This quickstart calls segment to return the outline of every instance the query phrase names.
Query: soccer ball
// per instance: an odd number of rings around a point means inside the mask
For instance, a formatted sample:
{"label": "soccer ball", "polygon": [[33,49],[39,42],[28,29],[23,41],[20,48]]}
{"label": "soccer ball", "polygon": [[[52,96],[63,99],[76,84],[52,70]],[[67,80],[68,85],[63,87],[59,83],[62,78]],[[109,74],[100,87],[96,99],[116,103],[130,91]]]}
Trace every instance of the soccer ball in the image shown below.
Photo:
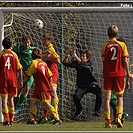
{"label": "soccer ball", "polygon": [[33,22],[33,27],[35,30],[39,30],[43,28],[43,22],[39,19],[35,19]]}

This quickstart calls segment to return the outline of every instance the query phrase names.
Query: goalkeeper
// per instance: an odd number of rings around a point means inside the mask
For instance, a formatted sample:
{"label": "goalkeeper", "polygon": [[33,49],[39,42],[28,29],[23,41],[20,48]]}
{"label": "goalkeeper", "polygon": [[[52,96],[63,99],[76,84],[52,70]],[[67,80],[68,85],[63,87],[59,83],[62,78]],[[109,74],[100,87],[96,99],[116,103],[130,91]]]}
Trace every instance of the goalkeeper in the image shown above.
{"label": "goalkeeper", "polygon": [[[99,116],[102,103],[102,93],[101,89],[98,85],[97,81],[96,80],[92,74],[93,66],[92,62],[90,60],[92,55],[92,51],[86,49],[82,50],[81,50],[80,54],[80,58],[77,56],[75,48],[74,50],[73,48],[72,53],[71,50],[68,46],[65,50],[65,57],[63,63],[64,66],[72,68],[75,68],[77,72],[77,88],[73,96],[74,104],[76,107],[76,111],[73,117],[72,116],[72,120],[75,120],[81,115],[82,111],[81,99],[84,95],[88,93],[92,93],[96,95],[96,99],[94,111],[93,116],[97,117]],[[74,59],[74,61],[69,61],[70,53],[71,52],[72,55]]]}
{"label": "goalkeeper", "polygon": [[[32,54],[31,56],[33,49],[36,47],[31,46],[31,37],[28,35],[24,35],[22,38],[22,44],[18,44],[13,47],[13,51],[18,55],[21,65],[22,63],[23,69],[23,75],[24,77],[26,73],[30,63],[31,63],[32,59]],[[19,112],[20,111],[22,106],[26,101],[26,99],[30,90],[31,87],[34,81],[33,76],[32,76],[25,82],[23,90],[22,88],[18,88],[18,93],[17,97],[14,98],[15,108],[15,114]]]}

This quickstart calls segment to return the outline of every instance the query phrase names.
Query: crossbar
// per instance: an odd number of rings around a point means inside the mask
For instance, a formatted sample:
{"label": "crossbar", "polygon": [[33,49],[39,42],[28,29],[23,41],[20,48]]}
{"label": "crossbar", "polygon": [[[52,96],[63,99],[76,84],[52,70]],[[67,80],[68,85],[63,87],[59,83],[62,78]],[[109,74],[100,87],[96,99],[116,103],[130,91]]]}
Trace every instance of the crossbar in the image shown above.
{"label": "crossbar", "polygon": [[70,12],[68,13],[73,12],[131,12],[133,11],[133,7],[0,7],[0,9],[2,12],[9,13],[22,12],[26,13],[24,12],[37,12],[35,13],[40,12],[51,13],[55,12],[53,13],[60,13],[58,12],[63,13],[61,12],[65,13]]}

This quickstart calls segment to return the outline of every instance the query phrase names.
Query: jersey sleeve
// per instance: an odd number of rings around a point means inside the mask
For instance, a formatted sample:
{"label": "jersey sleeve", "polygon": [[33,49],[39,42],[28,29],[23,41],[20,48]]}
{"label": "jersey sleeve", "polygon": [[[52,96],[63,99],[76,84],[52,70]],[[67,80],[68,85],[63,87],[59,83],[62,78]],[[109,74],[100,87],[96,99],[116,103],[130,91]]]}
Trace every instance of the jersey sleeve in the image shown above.
{"label": "jersey sleeve", "polygon": [[124,42],[123,51],[123,57],[129,57],[129,55],[126,44]]}
{"label": "jersey sleeve", "polygon": [[20,62],[16,53],[12,51],[12,52],[16,59],[17,63],[17,70],[19,70],[23,68],[21,64],[20,63]]}
{"label": "jersey sleeve", "polygon": [[105,53],[106,44],[103,44],[101,47],[101,55],[102,61],[104,61],[104,57]]}
{"label": "jersey sleeve", "polygon": [[60,58],[60,57],[55,50],[54,47],[51,47],[47,50],[51,51],[51,58],[55,59]]}
{"label": "jersey sleeve", "polygon": [[29,66],[27,70],[27,73],[25,73],[29,76],[33,75],[36,71],[36,64],[34,60],[33,60]]}

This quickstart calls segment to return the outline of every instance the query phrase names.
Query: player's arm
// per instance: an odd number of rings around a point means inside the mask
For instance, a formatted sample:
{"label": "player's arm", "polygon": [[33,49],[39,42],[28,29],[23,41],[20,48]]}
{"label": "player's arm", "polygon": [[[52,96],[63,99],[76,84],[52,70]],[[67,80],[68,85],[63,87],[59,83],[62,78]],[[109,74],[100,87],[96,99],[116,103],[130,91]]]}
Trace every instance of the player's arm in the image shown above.
{"label": "player's arm", "polygon": [[22,88],[23,86],[23,78],[22,69],[21,69],[18,71],[20,79],[19,84],[19,88]]}
{"label": "player's arm", "polygon": [[59,64],[60,64],[60,58],[54,58],[48,57],[47,60],[54,63]]}
{"label": "player's arm", "polygon": [[31,77],[29,75],[25,75],[24,79],[24,83]]}
{"label": "player's arm", "polygon": [[76,50],[73,46],[73,49],[71,53],[72,55],[76,60],[79,65],[81,63],[81,59],[77,56],[76,51]]}
{"label": "player's arm", "polygon": [[124,56],[123,61],[127,75],[128,76],[130,76],[130,72],[128,68],[128,59],[129,58],[125,57]]}
{"label": "player's arm", "polygon": [[123,61],[125,68],[126,72],[126,76],[127,80],[126,78],[126,84],[125,89],[129,89],[130,85],[130,79],[131,75],[130,74],[128,62],[128,58],[126,56],[125,58],[124,56]]}
{"label": "player's arm", "polygon": [[72,49],[68,46],[65,46],[65,51],[64,49],[65,56],[63,62],[63,63],[67,63],[68,62],[71,50]]}
{"label": "player's arm", "polygon": [[133,65],[133,63],[129,65],[132,67]]}
{"label": "player's arm", "polygon": [[[49,50],[46,50],[45,55],[44,53],[43,59],[44,61],[48,61],[58,64],[60,64],[60,57],[59,56],[55,51],[54,49],[53,52]],[[53,57],[54,54],[54,59]],[[52,55],[52,56],[51,57],[51,55]]]}
{"label": "player's arm", "polygon": [[36,63],[34,59],[30,64],[27,70],[26,74],[24,78],[24,83],[28,80],[31,75],[33,75],[36,71],[36,64],[34,63]]}

